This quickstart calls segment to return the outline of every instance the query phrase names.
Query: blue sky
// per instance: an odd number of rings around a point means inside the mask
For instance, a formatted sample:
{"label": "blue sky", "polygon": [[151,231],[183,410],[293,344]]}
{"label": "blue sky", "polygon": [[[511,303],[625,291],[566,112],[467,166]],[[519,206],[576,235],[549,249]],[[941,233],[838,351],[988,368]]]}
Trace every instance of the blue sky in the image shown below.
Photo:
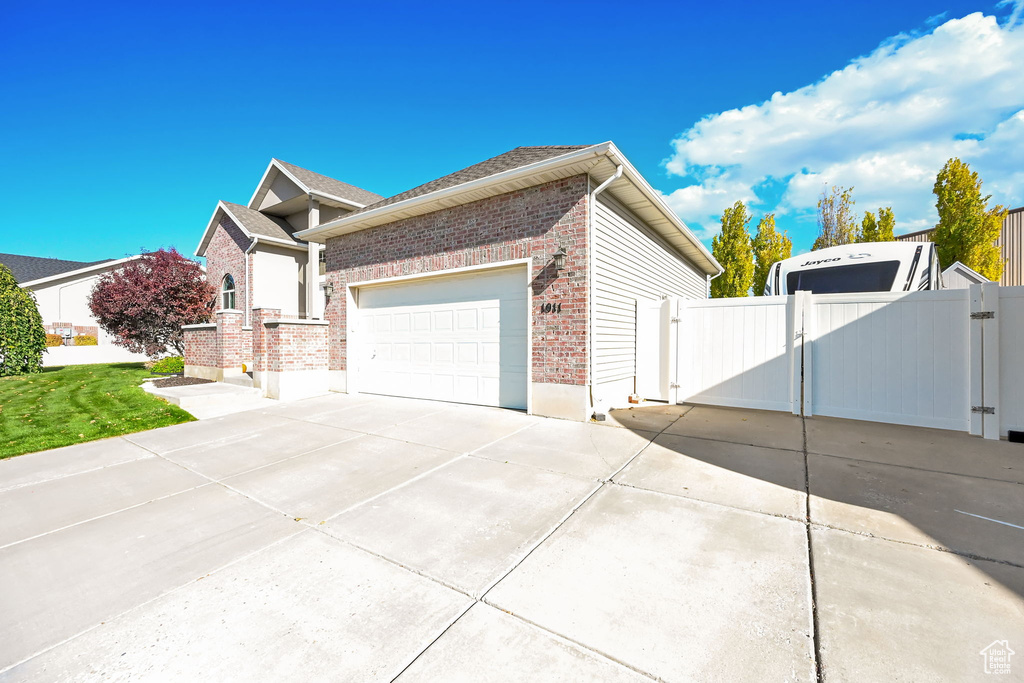
{"label": "blue sky", "polygon": [[[825,182],[857,186],[858,210],[888,199],[907,230],[925,225],[931,182],[918,171],[945,154],[958,133],[982,144],[1024,107],[1024,91],[995,63],[974,82],[965,75],[945,94],[944,110],[959,110],[958,96],[974,102],[991,78],[1011,82],[998,99],[978,102],[968,122],[922,119],[921,126],[872,139],[867,162],[856,126],[823,129],[793,144],[784,163],[758,140],[785,140],[811,129],[805,114],[839,98],[832,119],[887,101],[898,103],[889,114],[906,122],[906,111],[937,106],[913,94],[934,90],[919,77],[934,50],[978,49],[978,41],[999,39],[1017,45],[1024,34],[1009,18],[1015,7],[973,2],[823,2],[795,3],[319,3],[295,5],[244,3],[19,4],[5,8],[1,45],[0,180],[5,206],[0,251],[90,261],[171,245],[190,255],[218,199],[245,203],[272,156],[388,196],[519,145],[615,142],[700,236],[709,238],[721,209],[740,198],[751,200],[756,215],[775,208],[800,249],[809,246],[815,230],[807,202]],[[1023,203],[1014,169],[978,153],[988,190],[1015,206]],[[902,168],[908,192],[889,196],[870,185],[871,160],[891,174]],[[932,155],[907,161],[908,135]],[[842,69],[857,71],[843,81],[828,76]],[[891,177],[876,173],[882,189],[894,186]],[[943,31],[955,35],[943,43],[933,37]],[[773,93],[793,94],[774,103]],[[889,164],[889,151],[904,155]]]}

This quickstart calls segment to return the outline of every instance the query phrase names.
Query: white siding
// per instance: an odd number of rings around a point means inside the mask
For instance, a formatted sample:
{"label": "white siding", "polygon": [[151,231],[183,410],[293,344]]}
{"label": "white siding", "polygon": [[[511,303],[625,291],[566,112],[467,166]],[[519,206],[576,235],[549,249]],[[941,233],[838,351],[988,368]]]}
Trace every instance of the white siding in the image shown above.
{"label": "white siding", "polygon": [[627,209],[606,194],[601,194],[593,208],[594,233],[593,256],[593,301],[594,319],[593,342],[593,385],[616,383],[616,392],[623,390],[628,394],[636,371],[636,300],[656,300],[666,295],[688,299],[704,299],[706,295],[706,278],[700,270],[676,253]]}

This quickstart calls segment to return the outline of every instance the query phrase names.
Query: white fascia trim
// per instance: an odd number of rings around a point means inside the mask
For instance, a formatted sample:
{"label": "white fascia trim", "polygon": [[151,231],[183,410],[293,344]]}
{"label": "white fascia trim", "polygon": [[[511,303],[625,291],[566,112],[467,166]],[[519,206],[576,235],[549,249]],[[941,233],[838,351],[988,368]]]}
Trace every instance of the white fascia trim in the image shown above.
{"label": "white fascia trim", "polygon": [[327,199],[335,202],[344,204],[358,209],[365,208],[367,205],[316,190],[309,190],[308,193],[313,196]]}
{"label": "white fascia trim", "polygon": [[141,254],[109,261],[79,269],[41,278],[23,283],[18,283],[21,288],[28,288],[71,277],[75,277],[83,275],[99,270],[121,265],[130,261],[141,258],[144,255]]}
{"label": "white fascia trim", "polygon": [[624,167],[624,175],[657,207],[661,210],[663,214],[708,260],[718,271],[718,275],[724,270],[721,265],[675,212],[667,204],[660,192],[656,191],[616,147],[613,143],[607,143],[609,147],[609,154],[616,162]]}
{"label": "white fascia trim", "polygon": [[368,286],[394,284],[412,280],[420,280],[425,278],[449,276],[469,273],[477,271],[520,266],[528,266],[532,264],[532,258],[523,258],[468,266],[396,276],[371,280],[346,283],[347,288],[356,288]]}
{"label": "white fascia trim", "polygon": [[281,169],[276,163],[276,159],[272,159],[268,165],[247,205],[248,208],[256,209],[255,205],[256,199],[268,177],[271,170],[275,168]]}
{"label": "white fascia trim", "polygon": [[247,206],[255,210],[258,210],[255,204],[257,196],[260,194],[271,170],[275,168],[282,173],[306,193],[321,197],[340,203],[357,208],[363,208],[367,205],[319,191],[310,188],[280,164],[279,160],[272,158]]}
{"label": "white fascia trim", "polygon": [[607,153],[611,143],[606,142],[552,158],[432,192],[427,194],[414,197],[354,215],[345,216],[309,229],[295,233],[297,237],[307,240],[311,240],[319,235],[336,227],[349,223],[354,223],[373,216],[384,214],[435,201],[445,197],[483,187],[531,175],[546,168],[569,164],[590,157],[596,157]]}

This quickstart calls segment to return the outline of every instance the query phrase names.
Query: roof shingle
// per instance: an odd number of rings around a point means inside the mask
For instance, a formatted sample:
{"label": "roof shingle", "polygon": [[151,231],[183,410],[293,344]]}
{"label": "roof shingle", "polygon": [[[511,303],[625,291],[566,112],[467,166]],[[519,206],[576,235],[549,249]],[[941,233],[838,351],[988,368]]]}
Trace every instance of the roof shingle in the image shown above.
{"label": "roof shingle", "polygon": [[277,162],[311,190],[342,198],[360,204],[365,205],[380,201],[382,196],[355,186],[348,184],[295,165],[276,159]]}
{"label": "roof shingle", "polygon": [[115,259],[107,259],[91,262],[82,262],[40,257],[6,254],[0,253],[0,263],[8,267],[17,281],[23,283],[53,276],[108,262]]}
{"label": "roof shingle", "polygon": [[241,225],[239,226],[251,234],[294,242],[299,242],[292,235],[296,231],[288,222],[283,219],[268,215],[242,205],[229,202],[221,201]]}
{"label": "roof shingle", "polygon": [[586,148],[593,145],[573,145],[571,146],[541,146],[519,147],[481,162],[369,205],[364,208],[354,211],[350,216],[437,191],[508,171]]}

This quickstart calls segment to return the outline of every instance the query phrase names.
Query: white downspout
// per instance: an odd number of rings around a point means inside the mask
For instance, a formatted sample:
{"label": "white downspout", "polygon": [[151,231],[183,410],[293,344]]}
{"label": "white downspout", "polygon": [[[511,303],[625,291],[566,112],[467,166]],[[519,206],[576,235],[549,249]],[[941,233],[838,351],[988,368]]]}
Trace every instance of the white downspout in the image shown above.
{"label": "white downspout", "polygon": [[710,286],[711,288],[711,281],[724,273],[724,268],[721,268],[718,273],[713,276],[707,274],[706,298],[710,299],[711,297]]}
{"label": "white downspout", "polygon": [[251,324],[250,315],[251,317],[251,308],[250,293],[251,289],[250,274],[249,255],[258,243],[258,237],[253,236],[252,242],[244,252],[245,262],[245,287],[246,285],[245,298],[246,305],[245,312],[245,326],[250,328]]}
{"label": "white downspout", "polygon": [[622,164],[617,164],[615,173],[590,192],[588,202],[588,270],[588,341],[590,400],[590,409],[594,408],[594,396],[593,392],[595,359],[594,354],[595,347],[594,342],[595,317],[594,294],[594,235],[593,218],[596,206],[596,197],[613,182],[622,176],[623,168]]}

